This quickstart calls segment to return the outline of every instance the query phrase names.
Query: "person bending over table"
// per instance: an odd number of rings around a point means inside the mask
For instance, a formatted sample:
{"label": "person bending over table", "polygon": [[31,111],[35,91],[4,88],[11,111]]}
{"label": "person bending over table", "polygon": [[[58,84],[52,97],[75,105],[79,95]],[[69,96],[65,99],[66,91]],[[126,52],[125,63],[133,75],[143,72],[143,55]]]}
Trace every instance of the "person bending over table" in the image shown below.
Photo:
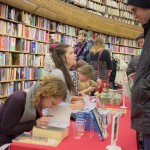
{"label": "person bending over table", "polygon": [[41,115],[41,110],[45,108],[53,108],[57,105],[63,101],[65,101],[67,94],[67,87],[64,81],[63,81],[58,77],[52,76],[54,75],[49,75],[42,80],[44,81],[34,83],[27,93],[23,90],[17,91],[12,94],[6,99],[5,103],[0,106],[0,146],[1,146],[7,143],[11,143],[13,139],[24,132],[29,132],[27,131],[33,130],[32,129],[34,125],[41,126],[47,126],[47,125],[49,121],[49,117],[45,117]]}

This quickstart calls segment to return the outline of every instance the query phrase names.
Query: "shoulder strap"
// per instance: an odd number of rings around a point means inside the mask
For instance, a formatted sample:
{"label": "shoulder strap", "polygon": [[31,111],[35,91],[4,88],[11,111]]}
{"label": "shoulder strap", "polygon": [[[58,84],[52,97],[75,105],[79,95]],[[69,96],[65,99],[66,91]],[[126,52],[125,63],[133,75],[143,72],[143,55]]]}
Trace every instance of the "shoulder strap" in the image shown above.
{"label": "shoulder strap", "polygon": [[100,50],[98,58],[98,70],[97,68],[98,72],[98,76],[100,79],[100,59],[102,52],[102,50]]}

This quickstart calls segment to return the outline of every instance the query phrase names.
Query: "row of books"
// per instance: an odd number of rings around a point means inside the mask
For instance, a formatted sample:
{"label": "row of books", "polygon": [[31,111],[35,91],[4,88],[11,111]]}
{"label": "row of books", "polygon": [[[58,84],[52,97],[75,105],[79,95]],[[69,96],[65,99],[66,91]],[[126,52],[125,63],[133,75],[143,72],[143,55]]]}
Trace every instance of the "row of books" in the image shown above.
{"label": "row of books", "polygon": [[35,55],[25,54],[12,53],[6,52],[0,52],[0,66],[11,65],[27,66],[42,67],[44,66],[44,56]]}
{"label": "row of books", "polygon": [[47,31],[36,28],[29,27],[22,24],[17,24],[12,22],[0,20],[0,34],[5,34],[15,36],[23,37],[35,40],[46,41],[44,42],[49,42],[49,32]]}
{"label": "row of books", "polygon": [[103,5],[105,6],[94,3],[94,5],[92,5],[89,3],[93,3],[94,2],[90,2],[88,3],[91,5],[87,6],[92,9],[94,9],[101,12],[114,15],[119,16],[120,12],[120,10],[119,9],[111,8],[107,6]]}
{"label": "row of books", "polygon": [[23,81],[19,82],[14,82],[4,83],[0,83],[0,96],[5,96],[3,95],[7,96],[18,90],[21,90],[30,88],[34,81]]}
{"label": "row of books", "polygon": [[89,1],[87,7],[92,8],[90,9],[94,9],[101,12],[117,16],[122,17],[128,18],[129,19],[133,19],[134,20],[133,16],[129,11],[118,9],[118,7],[113,8],[115,7],[110,7],[106,5],[102,5],[95,3],[91,1]]}
{"label": "row of books", "polygon": [[50,25],[50,20],[42,17],[37,16],[27,12],[20,10],[17,9],[8,5],[7,5],[0,3],[0,16],[1,18],[10,19],[16,21],[25,23],[30,25],[35,26],[42,28],[48,29],[50,30],[51,28],[50,27],[51,23]]}
{"label": "row of books", "polygon": [[132,16],[131,12],[130,12],[126,10],[120,10],[122,9],[118,7],[123,3],[121,1],[118,6],[118,3],[116,1],[112,1],[112,0],[110,2],[110,0],[105,3],[97,3],[93,1],[89,0],[83,1],[85,0],[71,0],[69,1],[65,1],[67,2],[71,2],[75,5],[80,6],[81,4],[81,7],[97,11],[101,13],[105,13],[101,16],[103,16],[107,17],[107,15],[114,15],[120,17],[125,17],[125,18],[134,20],[133,16]]}
{"label": "row of books", "polygon": [[78,30],[77,27],[68,26],[68,25],[57,24],[57,32],[59,32],[64,33],[69,35],[76,36],[78,34]]}
{"label": "row of books", "polygon": [[[132,58],[132,56],[130,55],[119,54],[119,59],[124,61],[128,63],[129,63]],[[113,57],[115,56],[113,55],[117,55],[113,53],[112,56]]]}
{"label": "row of books", "polygon": [[59,41],[65,44],[67,44],[73,46],[74,46],[75,43],[76,45],[77,39],[78,38],[74,37],[65,35],[62,35],[58,33],[54,34],[50,34],[52,38],[56,40],[57,41]]}
{"label": "row of books", "polygon": [[105,35],[104,38],[105,36],[105,42],[108,43],[106,42],[114,44],[118,44],[126,46],[134,47],[138,47],[138,43],[134,40],[122,38],[114,36]]}
{"label": "row of books", "polygon": [[4,50],[19,51],[23,52],[36,53],[40,53],[44,54],[48,53],[49,49],[49,44],[37,42],[38,41],[29,41],[25,39],[20,38],[16,38],[8,36],[0,36],[0,50]]}
{"label": "row of books", "polygon": [[131,54],[136,55],[136,54],[138,50],[139,49],[136,50],[135,48],[127,47],[116,45],[109,44],[105,44],[105,49],[111,50],[113,52],[118,52],[126,54]]}
{"label": "row of books", "polygon": [[0,68],[0,81],[4,81],[19,80],[25,80],[23,79],[33,80],[37,78],[43,78],[43,68],[38,68],[40,69],[36,68],[32,67],[33,68],[27,67],[22,67],[20,68]]}
{"label": "row of books", "polygon": [[[12,28],[18,28],[20,32],[18,32],[18,29],[16,32],[12,32],[14,33],[13,35],[19,36],[23,34],[25,34],[27,38],[32,39],[38,39],[38,40],[42,39],[40,36],[41,36],[45,37],[45,35],[46,33],[46,38],[49,38],[48,33],[49,32],[43,31],[44,33],[39,33],[43,30],[38,29],[25,26],[25,28],[23,24],[16,24],[14,23],[10,24],[10,22],[3,21],[1,20],[0,22],[4,23],[3,27],[4,26],[8,26],[7,32],[4,30],[3,30],[2,26],[0,26],[2,31],[0,32],[8,33],[8,35],[11,30],[11,28],[9,28],[9,26],[11,27],[12,25]],[[54,22],[53,22],[55,25],[57,31],[63,33],[75,36],[77,35],[78,29],[76,27],[72,27],[67,25],[57,24]],[[125,44],[128,46],[135,46],[136,42],[133,40],[131,41],[134,41],[134,44],[130,42],[132,44]],[[34,24],[40,26],[41,26],[42,23],[39,23],[41,19],[40,18],[39,20],[37,16],[38,23],[39,24]],[[119,38],[123,40],[121,41],[128,41],[128,39]],[[27,16],[31,13],[25,13],[26,15]],[[119,42],[122,44],[124,44],[124,42]],[[30,33],[34,33],[35,31],[35,35]],[[21,33],[21,31],[24,32],[26,33]],[[44,40],[48,41],[48,39],[45,39]],[[67,43],[71,43],[72,42],[65,42]],[[38,36],[40,37],[39,39],[37,38]],[[115,37],[113,36],[111,37],[113,38]],[[32,22],[31,25],[33,25]],[[12,29],[12,31],[13,30],[15,29]],[[30,20],[32,20],[31,18]],[[110,37],[112,36],[108,36]],[[92,36],[91,38],[93,38]],[[116,36],[115,38],[117,38]],[[74,44],[70,44],[72,45]],[[27,17],[29,19],[30,17],[29,18]],[[33,18],[34,20],[34,17]]]}
{"label": "row of books", "polygon": [[95,14],[101,16],[111,19],[123,22],[123,23],[127,23],[133,25],[141,26],[141,23],[139,21],[126,18],[124,18],[116,16],[113,15],[100,12],[91,10],[87,10],[87,11]]}
{"label": "row of books", "polygon": [[23,36],[23,25],[22,24],[18,24],[11,22],[0,20],[0,34],[6,34],[14,36],[21,36],[19,37]]}

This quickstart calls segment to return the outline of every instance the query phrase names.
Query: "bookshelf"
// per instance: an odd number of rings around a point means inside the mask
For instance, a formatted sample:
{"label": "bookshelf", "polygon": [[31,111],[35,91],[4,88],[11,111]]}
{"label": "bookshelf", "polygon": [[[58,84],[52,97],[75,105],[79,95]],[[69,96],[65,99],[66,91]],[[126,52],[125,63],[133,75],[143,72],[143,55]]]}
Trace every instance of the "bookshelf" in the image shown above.
{"label": "bookshelf", "polygon": [[141,23],[137,20],[134,19],[130,11],[128,9],[127,11],[127,6],[126,2],[113,0],[61,0],[76,6],[82,8],[87,11],[110,19],[113,19],[126,23],[130,24],[135,25],[141,26]]}
{"label": "bookshelf", "polygon": [[[44,56],[49,50],[49,35],[57,40],[70,45],[74,45],[77,40],[77,34],[79,29],[83,29],[87,30],[88,38],[94,39],[100,34],[105,37],[106,45],[105,43],[105,48],[111,51],[113,54],[118,53],[124,60],[129,61],[132,56],[136,54],[135,51],[138,47],[136,43],[133,38],[143,30],[136,25],[135,30],[132,25],[128,25],[128,28],[123,24],[119,22],[115,27],[111,28],[112,27],[111,20],[107,18],[105,21],[100,16],[89,13],[89,18],[85,18],[84,13],[87,17],[87,12],[75,7],[60,1],[56,0],[49,0],[49,4],[47,0],[40,1],[40,0],[33,1],[31,0],[17,0],[13,1],[9,0],[0,0],[0,75],[0,99],[5,99],[8,95],[17,90],[29,88],[33,83],[35,81],[43,79]],[[100,20],[100,22],[94,21],[89,24],[86,23],[92,22],[91,17]],[[79,23],[77,19],[81,19],[80,10],[82,13],[82,17],[84,17]],[[53,7],[57,5],[57,16],[55,13],[56,8]],[[44,6],[47,6],[52,9],[55,9],[51,11]],[[68,6],[71,6],[72,12],[68,9],[67,10]],[[105,22],[107,25],[106,28],[101,29],[101,26],[105,27]],[[79,15],[72,15],[74,11]],[[99,25],[101,21],[104,23],[104,25]],[[70,18],[65,17],[69,14]],[[127,35],[126,32],[130,32]],[[62,14],[65,12],[65,15]],[[110,29],[108,32],[108,28]]]}

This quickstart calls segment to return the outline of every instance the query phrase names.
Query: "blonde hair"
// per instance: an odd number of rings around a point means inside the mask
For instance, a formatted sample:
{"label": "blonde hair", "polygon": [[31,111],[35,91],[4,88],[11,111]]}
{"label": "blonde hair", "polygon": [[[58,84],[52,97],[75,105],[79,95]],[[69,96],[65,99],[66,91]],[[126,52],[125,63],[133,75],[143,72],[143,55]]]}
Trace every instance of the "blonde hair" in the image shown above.
{"label": "blonde hair", "polygon": [[60,78],[52,75],[47,75],[49,76],[46,76],[40,84],[40,85],[36,91],[33,99],[33,105],[38,108],[39,107],[40,107],[41,102],[43,98],[47,97],[52,98],[50,97],[55,98],[61,98],[63,102],[64,100],[65,102],[67,95],[67,87],[64,81]]}
{"label": "blonde hair", "polygon": [[87,64],[88,63],[83,60],[79,60],[76,62],[75,69],[76,70],[82,66]]}
{"label": "blonde hair", "polygon": [[78,68],[77,71],[78,72],[79,72],[91,79],[93,79],[94,75],[94,70],[92,66],[87,64],[85,65],[84,65]]}
{"label": "blonde hair", "polygon": [[95,41],[94,45],[91,50],[91,52],[95,53],[94,54],[98,52],[102,49],[104,49],[104,47],[105,43],[103,38],[101,37],[97,37]]}

